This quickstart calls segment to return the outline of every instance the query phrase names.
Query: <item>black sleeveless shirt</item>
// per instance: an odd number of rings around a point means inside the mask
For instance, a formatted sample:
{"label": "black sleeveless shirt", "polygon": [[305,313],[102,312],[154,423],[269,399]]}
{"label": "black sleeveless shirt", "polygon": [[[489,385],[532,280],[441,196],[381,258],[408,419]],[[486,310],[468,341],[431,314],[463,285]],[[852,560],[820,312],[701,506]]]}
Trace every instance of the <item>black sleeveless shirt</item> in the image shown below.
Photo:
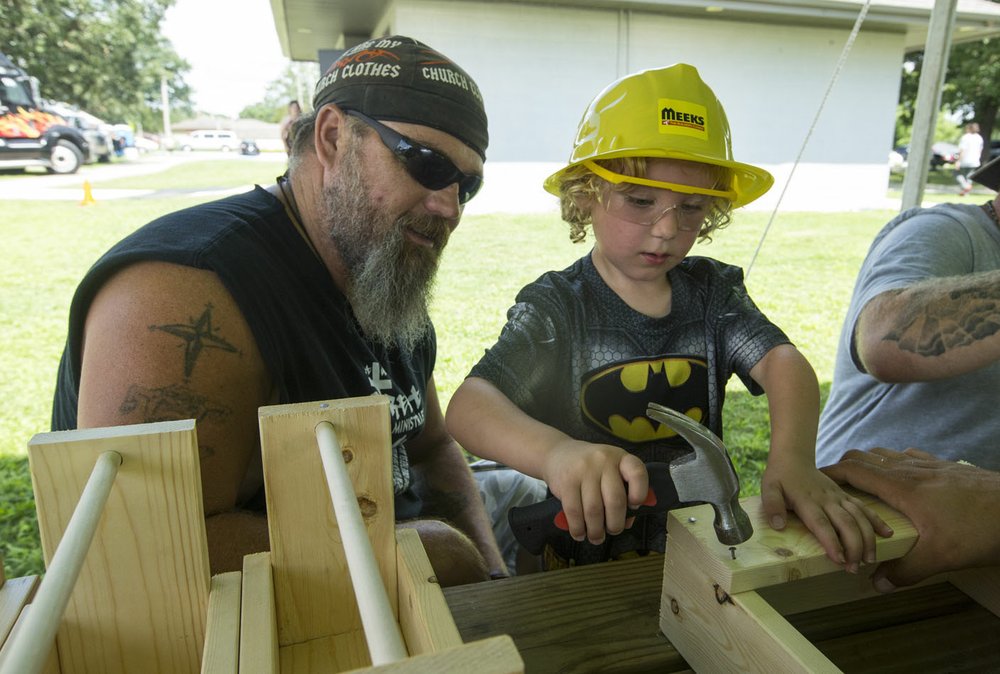
{"label": "black sleeveless shirt", "polygon": [[[292,224],[279,200],[258,186],[253,191],[185,209],[154,220],[119,242],[95,263],[76,290],[70,311],[68,338],[59,367],[53,409],[52,430],[76,428],[81,362],[81,339],[86,314],[99,288],[117,271],[135,262],[156,260],[208,270],[217,274],[237,303],[251,329],[282,404],[378,394],[390,395],[394,488],[397,494],[408,490],[410,474],[405,442],[421,433],[426,419],[426,386],[436,359],[436,339],[433,332],[412,352],[404,353],[366,339],[356,322],[350,306],[325,267]],[[397,511],[397,519],[407,515]]]}

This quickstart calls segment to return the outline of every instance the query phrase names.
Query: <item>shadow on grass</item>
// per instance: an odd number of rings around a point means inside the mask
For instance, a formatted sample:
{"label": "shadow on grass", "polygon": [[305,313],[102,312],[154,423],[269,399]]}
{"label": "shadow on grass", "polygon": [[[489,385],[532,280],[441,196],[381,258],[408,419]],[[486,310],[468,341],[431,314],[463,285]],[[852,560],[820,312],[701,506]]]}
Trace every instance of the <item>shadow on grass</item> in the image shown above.
{"label": "shadow on grass", "polygon": [[3,557],[4,573],[10,578],[44,573],[44,567],[27,456],[9,455],[0,455],[0,553]]}

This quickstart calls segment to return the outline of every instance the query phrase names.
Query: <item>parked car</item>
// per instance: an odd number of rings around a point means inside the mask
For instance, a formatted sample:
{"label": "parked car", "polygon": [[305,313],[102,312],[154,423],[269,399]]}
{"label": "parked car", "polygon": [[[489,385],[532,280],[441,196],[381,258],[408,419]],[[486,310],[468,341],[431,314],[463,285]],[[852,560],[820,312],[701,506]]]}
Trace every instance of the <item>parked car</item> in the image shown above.
{"label": "parked car", "polygon": [[99,162],[104,163],[110,162],[112,157],[115,153],[113,129],[111,125],[85,111],[67,103],[59,102],[50,102],[45,105],[46,110],[59,116],[81,132],[89,144],[89,151],[85,157],[85,163]]}
{"label": "parked car", "polygon": [[1000,140],[991,140],[990,142],[988,160],[992,160],[1000,156]]}
{"label": "parked car", "polygon": [[249,139],[244,139],[240,145],[240,151],[241,155],[255,156],[260,154],[260,150],[255,140]]}
{"label": "parked car", "polygon": [[211,150],[227,152],[240,149],[240,140],[234,132],[223,130],[196,130],[185,136],[177,137],[176,148],[186,152],[194,150]]}

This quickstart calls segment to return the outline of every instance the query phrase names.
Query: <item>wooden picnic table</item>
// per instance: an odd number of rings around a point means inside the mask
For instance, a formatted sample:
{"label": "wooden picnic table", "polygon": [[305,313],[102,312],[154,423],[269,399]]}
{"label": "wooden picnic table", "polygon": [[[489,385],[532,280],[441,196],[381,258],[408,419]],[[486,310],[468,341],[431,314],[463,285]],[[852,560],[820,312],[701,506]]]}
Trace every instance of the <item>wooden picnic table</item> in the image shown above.
{"label": "wooden picnic table", "polygon": [[[500,634],[511,634],[530,674],[560,673],[688,672],[689,666],[658,628],[664,558],[649,557],[522,576],[443,590],[462,637],[466,642]],[[947,582],[787,616],[787,620],[844,672],[1000,672],[1000,619]]]}

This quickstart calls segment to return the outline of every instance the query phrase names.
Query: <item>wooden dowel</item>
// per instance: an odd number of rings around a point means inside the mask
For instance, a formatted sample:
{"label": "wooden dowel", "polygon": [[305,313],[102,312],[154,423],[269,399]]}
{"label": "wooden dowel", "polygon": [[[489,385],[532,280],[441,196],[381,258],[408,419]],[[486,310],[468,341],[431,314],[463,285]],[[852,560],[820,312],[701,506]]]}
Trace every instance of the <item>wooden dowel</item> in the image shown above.
{"label": "wooden dowel", "polygon": [[33,674],[43,669],[50,652],[64,612],[92,541],[122,460],[119,452],[107,451],[98,456],[94,467],[33,602],[23,628],[12,645],[0,669],[0,674]]}
{"label": "wooden dowel", "polygon": [[344,548],[346,558],[373,666],[395,662],[407,658],[407,653],[380,574],[379,569],[357,502],[356,495],[343,458],[342,451],[333,426],[324,420],[316,426],[316,434],[325,474]]}

